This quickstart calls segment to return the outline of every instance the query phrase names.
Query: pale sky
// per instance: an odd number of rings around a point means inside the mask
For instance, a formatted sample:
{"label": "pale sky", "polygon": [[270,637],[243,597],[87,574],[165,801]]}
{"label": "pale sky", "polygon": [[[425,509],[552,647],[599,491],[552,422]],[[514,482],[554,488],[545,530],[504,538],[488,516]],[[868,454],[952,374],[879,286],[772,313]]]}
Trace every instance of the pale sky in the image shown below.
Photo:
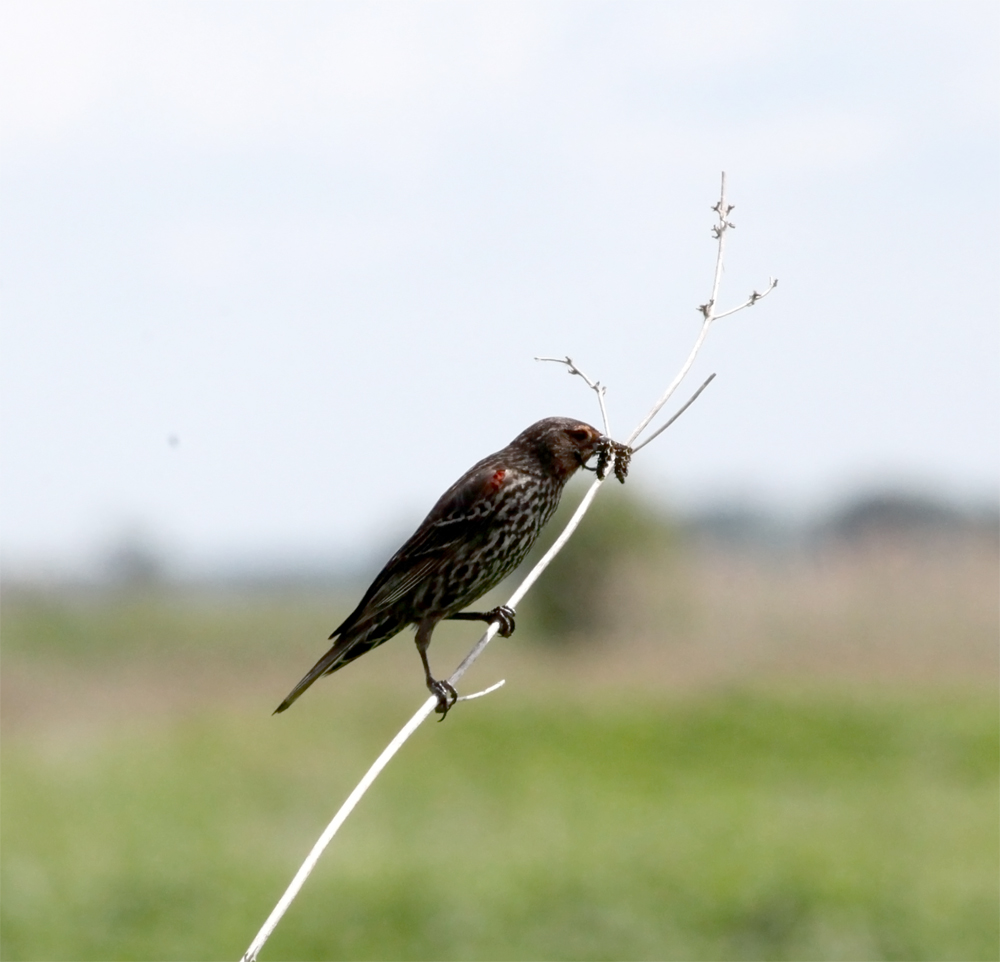
{"label": "pale sky", "polygon": [[713,370],[718,380],[676,426],[634,460],[632,482],[670,504],[690,508],[718,498],[755,498],[795,510],[815,509],[862,485],[899,483],[956,497],[995,497],[998,469],[998,11],[996,3],[298,3],[7,3],[0,22],[3,561],[9,571],[84,567],[125,531],[141,531],[186,565],[365,552],[390,531],[411,528],[459,473],[540,417],[561,414],[598,422],[597,404],[580,382],[533,356],[569,354],[607,390],[613,433],[623,438],[672,378],[695,338],[714,263],[710,209],[724,168],[735,207],[722,302],[735,303],[776,275],[781,285],[764,303],[716,327],[683,395]]}

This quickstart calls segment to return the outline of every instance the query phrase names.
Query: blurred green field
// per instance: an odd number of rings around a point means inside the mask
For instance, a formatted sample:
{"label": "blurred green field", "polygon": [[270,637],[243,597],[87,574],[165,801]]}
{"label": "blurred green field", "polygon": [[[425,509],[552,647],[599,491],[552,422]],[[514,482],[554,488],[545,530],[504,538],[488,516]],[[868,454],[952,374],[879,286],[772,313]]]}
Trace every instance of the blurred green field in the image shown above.
{"label": "blurred green field", "polygon": [[[265,958],[468,959],[992,959],[997,957],[997,712],[993,698],[859,700],[852,696],[800,698],[730,693],[666,704],[655,699],[604,703],[519,701],[504,697],[419,732],[345,829],[272,939]],[[3,752],[3,959],[218,959],[238,957],[293,874],[301,857],[401,715],[398,706],[353,700],[351,711],[317,711],[293,727],[237,712],[205,711],[167,726],[113,732],[99,739],[18,740]]]}
{"label": "blurred green field", "polygon": [[[951,557],[943,568],[872,559],[787,570],[688,566],[684,607],[670,598],[676,628],[657,643],[656,619],[628,621],[610,645],[533,647],[529,620],[478,664],[476,681],[510,680],[506,688],[418,731],[349,821],[262,953],[262,959],[997,959],[1000,955],[998,838],[1000,729],[995,666],[995,554],[960,565]],[[78,597],[13,592],[3,602],[2,959],[233,959],[242,954],[317,836],[366,767],[424,697],[416,652],[407,638],[386,646],[322,683],[284,716],[269,713],[316,655],[338,612],[318,595],[102,594]],[[431,650],[435,665],[452,665],[468,645],[469,626],[449,626]]]}

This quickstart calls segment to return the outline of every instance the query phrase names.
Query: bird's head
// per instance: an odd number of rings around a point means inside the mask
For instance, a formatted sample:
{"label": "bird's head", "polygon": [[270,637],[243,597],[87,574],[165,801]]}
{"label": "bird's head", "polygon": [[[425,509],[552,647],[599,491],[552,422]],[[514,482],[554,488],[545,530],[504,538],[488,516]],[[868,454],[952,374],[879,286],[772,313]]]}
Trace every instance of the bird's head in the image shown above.
{"label": "bird's head", "polygon": [[511,447],[536,460],[548,472],[565,481],[579,468],[583,466],[594,453],[604,436],[593,426],[575,419],[559,417],[550,417],[537,422],[525,430],[512,442]]}

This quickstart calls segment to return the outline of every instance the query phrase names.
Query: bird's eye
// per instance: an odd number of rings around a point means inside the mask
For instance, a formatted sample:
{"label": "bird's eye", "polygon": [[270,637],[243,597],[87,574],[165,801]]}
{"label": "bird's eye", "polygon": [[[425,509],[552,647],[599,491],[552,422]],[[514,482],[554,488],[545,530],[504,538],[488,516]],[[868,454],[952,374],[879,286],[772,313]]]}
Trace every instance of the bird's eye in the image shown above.
{"label": "bird's eye", "polygon": [[575,429],[567,432],[570,438],[578,442],[584,442],[590,439],[590,431],[583,429]]}

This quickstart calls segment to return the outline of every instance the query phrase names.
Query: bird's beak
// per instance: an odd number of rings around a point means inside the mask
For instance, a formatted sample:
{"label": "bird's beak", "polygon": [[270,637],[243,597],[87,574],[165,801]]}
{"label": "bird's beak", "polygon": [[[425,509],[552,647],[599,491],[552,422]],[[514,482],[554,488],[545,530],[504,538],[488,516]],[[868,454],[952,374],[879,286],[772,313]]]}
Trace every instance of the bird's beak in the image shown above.
{"label": "bird's beak", "polygon": [[591,452],[584,458],[579,452],[575,452],[577,458],[582,469],[588,471],[597,472],[597,466],[591,467],[586,463],[591,460],[606,443],[608,440],[602,433],[597,439]]}

